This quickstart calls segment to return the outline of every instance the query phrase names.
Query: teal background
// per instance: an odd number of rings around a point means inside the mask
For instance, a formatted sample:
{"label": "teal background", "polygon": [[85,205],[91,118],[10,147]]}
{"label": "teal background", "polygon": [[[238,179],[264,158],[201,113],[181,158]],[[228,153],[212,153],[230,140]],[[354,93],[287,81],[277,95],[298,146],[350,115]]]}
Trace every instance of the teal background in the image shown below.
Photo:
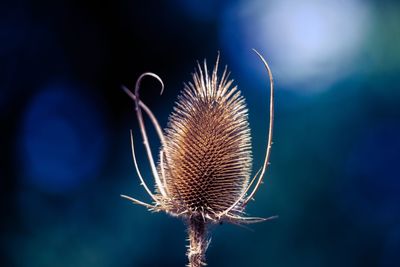
{"label": "teal background", "polygon": [[[262,165],[268,125],[268,78],[260,61],[250,49],[255,48],[262,53],[270,64],[275,77],[276,93],[275,127],[271,161],[264,183],[247,209],[248,215],[266,217],[278,215],[279,219],[244,227],[226,224],[211,226],[212,242],[207,253],[208,266],[400,266],[400,90],[400,4],[395,1],[255,1],[182,1],[125,1],[99,2],[63,1],[49,2],[20,0],[0,3],[0,110],[2,126],[0,144],[3,154],[0,164],[0,266],[58,266],[185,266],[186,236],[184,222],[161,213],[153,214],[119,197],[122,193],[149,202],[149,198],[139,184],[131,159],[129,129],[134,131],[139,162],[149,185],[153,184],[141,141],[132,101],[119,89],[122,84],[132,88],[140,73],[151,71],[161,76],[166,86],[164,94],[160,97],[158,84],[150,79],[143,81],[142,100],[149,105],[164,127],[183,83],[189,81],[197,61],[206,58],[211,66],[220,50],[222,65],[227,64],[249,107],[255,168]],[[155,156],[159,146],[154,130],[148,131]]]}

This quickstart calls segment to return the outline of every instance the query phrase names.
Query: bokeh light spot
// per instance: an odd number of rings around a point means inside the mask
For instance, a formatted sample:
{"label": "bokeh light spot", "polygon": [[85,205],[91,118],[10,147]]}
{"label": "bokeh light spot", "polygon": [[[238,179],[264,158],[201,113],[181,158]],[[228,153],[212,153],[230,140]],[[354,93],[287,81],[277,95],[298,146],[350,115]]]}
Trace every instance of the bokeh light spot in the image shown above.
{"label": "bokeh light spot", "polygon": [[105,129],[100,114],[92,101],[78,92],[76,86],[63,84],[50,86],[46,88],[33,98],[26,112],[22,127],[20,157],[23,166],[22,171],[26,180],[44,191],[56,193],[70,190],[78,186],[84,181],[96,175],[103,159],[106,148]]}
{"label": "bokeh light spot", "polygon": [[345,1],[295,1],[285,0],[267,1],[254,0],[250,1],[242,1],[227,11],[222,18],[220,32],[220,40],[224,48],[228,52],[234,63],[241,73],[246,73],[254,78],[254,74],[265,75],[254,61],[254,57],[248,55],[251,48],[255,48],[262,52],[270,63],[276,78],[286,88],[291,88],[298,90],[316,91],[326,89],[334,82],[351,73],[357,67],[354,63],[355,59],[361,56],[360,52],[367,33],[370,29],[371,14],[369,7],[366,3],[355,0]]}

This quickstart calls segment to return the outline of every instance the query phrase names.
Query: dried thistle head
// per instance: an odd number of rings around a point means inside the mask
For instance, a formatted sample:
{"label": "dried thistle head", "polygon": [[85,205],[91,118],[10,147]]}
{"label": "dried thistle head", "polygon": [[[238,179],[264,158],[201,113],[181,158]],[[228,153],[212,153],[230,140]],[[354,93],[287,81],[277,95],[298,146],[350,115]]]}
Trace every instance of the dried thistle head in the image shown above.
{"label": "dried thistle head", "polygon": [[[152,192],[145,182],[139,170],[135,155],[133,137],[131,132],[132,153],[135,167],[142,184],[154,203],[148,204],[133,198],[124,196],[135,203],[142,205],[153,211],[164,211],[174,216],[185,218],[189,220],[194,232],[193,238],[199,241],[194,243],[188,254],[189,258],[198,256],[197,250],[205,250],[207,243],[203,235],[198,235],[204,225],[209,222],[215,223],[225,221],[236,223],[251,223],[267,220],[262,218],[250,217],[244,217],[244,208],[253,197],[261,183],[268,163],[272,141],[273,109],[273,81],[271,72],[268,65],[262,56],[254,50],[263,62],[268,72],[270,79],[270,119],[267,146],[264,164],[250,181],[252,162],[251,139],[245,100],[236,86],[232,87],[233,81],[229,77],[226,66],[220,78],[218,74],[219,55],[211,75],[208,71],[206,61],[203,68],[198,63],[198,70],[192,75],[193,81],[186,84],[169,119],[168,126],[163,132],[156,118],[149,108],[140,99],[139,94],[140,82],[146,76],[151,76],[157,79],[162,85],[162,93],[164,86],[162,81],[155,73],[143,73],[137,81],[134,94],[123,86],[124,91],[134,100],[141,133],[156,185],[156,191]],[[158,165],[155,164],[148,139],[142,116],[142,109],[147,114],[156,130],[161,142]],[[198,263],[202,263],[201,254]]]}
{"label": "dried thistle head", "polygon": [[166,164],[158,167],[165,170],[165,189],[169,198],[167,202],[167,209],[177,214],[184,212],[189,215],[199,213],[206,218],[218,220],[217,215],[223,212],[235,203],[240,197],[248,184],[252,164],[250,134],[247,110],[244,99],[237,87],[231,88],[232,80],[228,80],[226,68],[220,80],[217,75],[218,61],[211,76],[208,76],[206,63],[204,63],[204,72],[198,65],[198,71],[193,74],[193,82],[188,83],[179,97],[175,108],[169,119],[163,151]]}

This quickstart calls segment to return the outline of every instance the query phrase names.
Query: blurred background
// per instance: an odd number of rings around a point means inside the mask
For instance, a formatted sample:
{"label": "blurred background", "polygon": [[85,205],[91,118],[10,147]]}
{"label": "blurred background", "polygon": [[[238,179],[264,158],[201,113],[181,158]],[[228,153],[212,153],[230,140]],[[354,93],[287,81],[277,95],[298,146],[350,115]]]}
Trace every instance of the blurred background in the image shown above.
{"label": "blurred background", "polygon": [[[160,75],[166,86],[164,94],[160,96],[157,82],[147,78],[143,83],[142,98],[152,109],[164,128],[182,84],[190,79],[197,60],[207,59],[210,65],[214,63],[218,51],[247,100],[253,139],[254,169],[262,164],[268,124],[268,77],[260,61],[250,48],[257,48],[270,63],[276,82],[276,112],[274,142],[270,166],[264,184],[247,210],[249,215],[266,217],[279,214],[279,219],[244,228],[225,224],[212,227],[212,242],[207,254],[208,266],[400,266],[400,5],[397,1],[337,0],[332,1],[246,0],[216,1],[206,0],[134,1],[121,0],[109,2],[59,1],[49,2],[18,0],[0,4],[0,108],[2,126],[0,144],[3,154],[0,165],[0,206],[1,210],[0,265],[21,267],[74,266],[185,266],[186,236],[184,222],[160,213],[152,214],[118,196],[125,194],[150,202],[139,183],[131,159],[129,128],[134,130],[139,161],[149,184],[153,183],[143,149],[131,99],[119,88],[123,84],[131,88],[141,72],[151,71]],[[154,154],[160,147],[154,131],[149,131]]]}

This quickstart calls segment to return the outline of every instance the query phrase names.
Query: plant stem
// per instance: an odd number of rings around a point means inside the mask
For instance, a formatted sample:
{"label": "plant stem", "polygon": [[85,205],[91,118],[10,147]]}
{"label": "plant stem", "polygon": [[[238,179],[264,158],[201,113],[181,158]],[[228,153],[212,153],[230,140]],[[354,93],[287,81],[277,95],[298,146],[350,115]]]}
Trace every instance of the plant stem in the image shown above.
{"label": "plant stem", "polygon": [[196,216],[189,218],[188,228],[189,244],[187,254],[189,261],[188,267],[200,267],[206,265],[205,260],[205,253],[207,249],[209,241],[206,238],[207,233],[206,232],[206,224],[201,216]]}

